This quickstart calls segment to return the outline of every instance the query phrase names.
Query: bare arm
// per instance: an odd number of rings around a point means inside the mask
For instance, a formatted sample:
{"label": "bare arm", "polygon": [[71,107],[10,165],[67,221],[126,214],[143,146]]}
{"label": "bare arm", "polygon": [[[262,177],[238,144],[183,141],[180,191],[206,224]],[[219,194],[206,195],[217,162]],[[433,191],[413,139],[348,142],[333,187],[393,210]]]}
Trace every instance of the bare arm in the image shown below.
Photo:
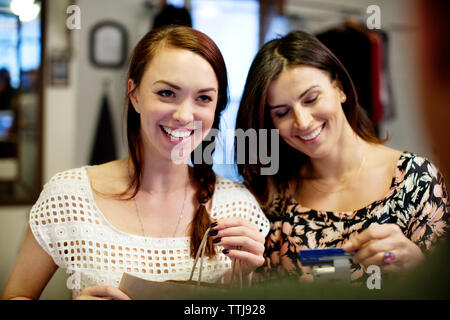
{"label": "bare arm", "polygon": [[58,268],[51,257],[47,254],[37,242],[29,227],[28,226],[26,237],[20,252],[18,258],[9,278],[3,293],[1,299],[38,299],[49,281]]}

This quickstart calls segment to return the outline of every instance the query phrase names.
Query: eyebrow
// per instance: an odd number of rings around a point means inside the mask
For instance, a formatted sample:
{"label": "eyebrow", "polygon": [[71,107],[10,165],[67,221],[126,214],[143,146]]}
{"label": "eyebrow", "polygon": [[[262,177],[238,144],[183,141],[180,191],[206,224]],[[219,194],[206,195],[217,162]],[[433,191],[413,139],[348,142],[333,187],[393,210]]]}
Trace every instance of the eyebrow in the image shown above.
{"label": "eyebrow", "polygon": [[[158,80],[153,83],[154,85],[160,83],[165,84],[177,90],[181,90],[181,87],[178,86],[174,84],[164,80]],[[215,92],[217,91],[216,88],[210,87],[212,88],[208,88],[200,89],[198,92],[198,93],[202,93],[210,91],[214,91]]]}
{"label": "eyebrow", "polygon": [[[303,98],[305,95],[313,89],[319,87],[319,85],[314,85],[310,87],[302,93],[300,94],[299,99]],[[278,108],[284,107],[287,105],[278,105],[274,106],[267,106],[272,110]]]}

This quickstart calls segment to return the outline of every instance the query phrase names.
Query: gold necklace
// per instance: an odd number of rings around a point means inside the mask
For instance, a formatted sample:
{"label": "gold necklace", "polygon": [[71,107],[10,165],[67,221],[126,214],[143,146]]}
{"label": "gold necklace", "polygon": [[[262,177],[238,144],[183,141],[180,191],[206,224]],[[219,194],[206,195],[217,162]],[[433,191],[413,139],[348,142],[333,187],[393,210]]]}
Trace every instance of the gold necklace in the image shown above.
{"label": "gold necklace", "polygon": [[[336,189],[338,190],[322,190],[314,185],[316,182],[312,180],[311,180],[310,184],[315,190],[320,192],[323,193],[337,193],[345,189],[347,187],[343,187]],[[360,165],[357,172],[355,176],[355,179],[359,178],[361,171],[365,163],[366,159],[365,155],[363,153],[362,157],[362,161],[361,159]],[[349,179],[345,179],[345,181],[347,180]]]}

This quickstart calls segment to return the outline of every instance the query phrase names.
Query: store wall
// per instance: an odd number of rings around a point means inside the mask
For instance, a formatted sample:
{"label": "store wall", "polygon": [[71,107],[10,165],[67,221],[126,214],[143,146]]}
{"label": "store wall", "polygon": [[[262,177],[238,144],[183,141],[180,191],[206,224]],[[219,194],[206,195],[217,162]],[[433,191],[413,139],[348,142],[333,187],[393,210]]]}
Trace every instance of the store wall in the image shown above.
{"label": "store wall", "polygon": [[104,69],[93,66],[89,60],[89,32],[96,23],[107,20],[111,20],[121,24],[126,29],[128,38],[128,46],[127,50],[129,54],[138,41],[150,28],[152,20],[152,12],[144,6],[144,1],[140,0],[114,1],[106,0],[79,0],[77,3],[81,10],[81,27],[78,38],[74,44],[79,50],[77,62],[79,66],[78,71],[80,76],[77,89],[77,103],[76,114],[77,124],[75,166],[81,166],[89,163],[97,125],[100,104],[102,96],[105,91],[103,86],[104,80],[109,80],[110,84],[107,93],[115,131],[115,142],[118,152],[118,157],[126,156],[126,135],[122,133],[124,128],[123,117],[127,64],[119,69]]}
{"label": "store wall", "polygon": [[[112,19],[123,24],[129,33],[129,51],[149,28],[151,21],[151,13],[143,6],[144,0],[94,0],[82,0],[76,1],[81,10],[81,29],[68,32],[65,27],[66,11],[69,1],[48,0],[47,43],[47,53],[67,48],[71,41],[72,53],[70,78],[68,87],[46,87],[45,92],[44,123],[44,180],[46,181],[54,174],[59,171],[88,164],[99,110],[103,79],[111,80],[108,92],[116,131],[115,137],[120,156],[125,155],[125,146],[122,129],[124,89],[126,67],[116,70],[103,70],[93,67],[88,60],[88,48],[89,30],[97,22],[107,19]],[[407,0],[396,1],[378,0],[381,9],[382,27],[386,27],[391,37],[390,61],[397,115],[395,119],[383,125],[391,137],[388,145],[400,149],[406,149],[433,158],[421,120],[416,85],[416,70],[413,55],[414,29],[403,28],[407,25],[414,26],[414,20]],[[24,237],[30,206],[0,208],[0,290],[2,292],[15,261]],[[42,299],[56,299],[71,298],[65,284],[66,278],[64,270],[59,270],[42,295]],[[354,5],[363,8],[374,2],[362,0],[331,1],[321,0],[325,3]],[[288,5],[293,4],[292,0],[286,1]],[[310,25],[314,29],[320,26]]]}

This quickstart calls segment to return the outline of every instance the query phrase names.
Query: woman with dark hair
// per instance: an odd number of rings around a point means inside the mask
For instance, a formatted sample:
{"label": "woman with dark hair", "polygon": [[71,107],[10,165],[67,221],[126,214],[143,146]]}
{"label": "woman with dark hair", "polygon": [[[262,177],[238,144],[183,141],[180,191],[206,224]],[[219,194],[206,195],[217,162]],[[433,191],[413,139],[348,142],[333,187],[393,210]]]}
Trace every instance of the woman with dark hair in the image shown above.
{"label": "woman with dark hair", "polygon": [[202,140],[211,141],[210,131],[218,128],[220,114],[227,104],[227,75],[223,57],[214,42],[203,33],[184,26],[172,26],[153,30],[144,36],[134,50],[129,67],[127,89],[127,130],[129,157],[99,165],[69,170],[55,175],[45,186],[37,202],[31,210],[29,227],[24,244],[3,295],[4,298],[26,297],[38,298],[46,284],[58,267],[65,268],[72,274],[67,283],[76,299],[128,299],[118,288],[124,271],[153,281],[188,280],[195,256],[206,230],[211,227],[205,254],[208,258],[204,262],[201,281],[214,282],[226,279],[231,270],[231,258],[240,259],[243,275],[249,277],[254,269],[263,264],[264,238],[270,227],[255,198],[244,186],[215,175],[210,164],[202,159],[194,158],[192,167],[188,165],[188,157],[196,149],[203,151],[206,145]]}
{"label": "woman with dark hair", "polygon": [[352,279],[361,278],[364,269],[371,265],[380,266],[383,273],[391,273],[416,267],[424,259],[424,255],[446,231],[448,224],[448,196],[442,176],[433,164],[417,155],[388,148],[374,135],[371,123],[359,104],[353,83],[343,65],[316,37],[303,32],[295,31],[265,44],[256,56],[250,68],[237,118],[236,129],[277,129],[281,138],[279,142],[279,171],[273,175],[260,175],[263,164],[255,153],[247,155],[252,159],[258,159],[256,164],[238,164],[238,169],[246,184],[258,200],[271,222],[271,229],[266,240],[266,269],[284,274],[310,278],[311,270],[300,263],[299,254],[300,249],[335,247],[341,247],[353,254]]}

